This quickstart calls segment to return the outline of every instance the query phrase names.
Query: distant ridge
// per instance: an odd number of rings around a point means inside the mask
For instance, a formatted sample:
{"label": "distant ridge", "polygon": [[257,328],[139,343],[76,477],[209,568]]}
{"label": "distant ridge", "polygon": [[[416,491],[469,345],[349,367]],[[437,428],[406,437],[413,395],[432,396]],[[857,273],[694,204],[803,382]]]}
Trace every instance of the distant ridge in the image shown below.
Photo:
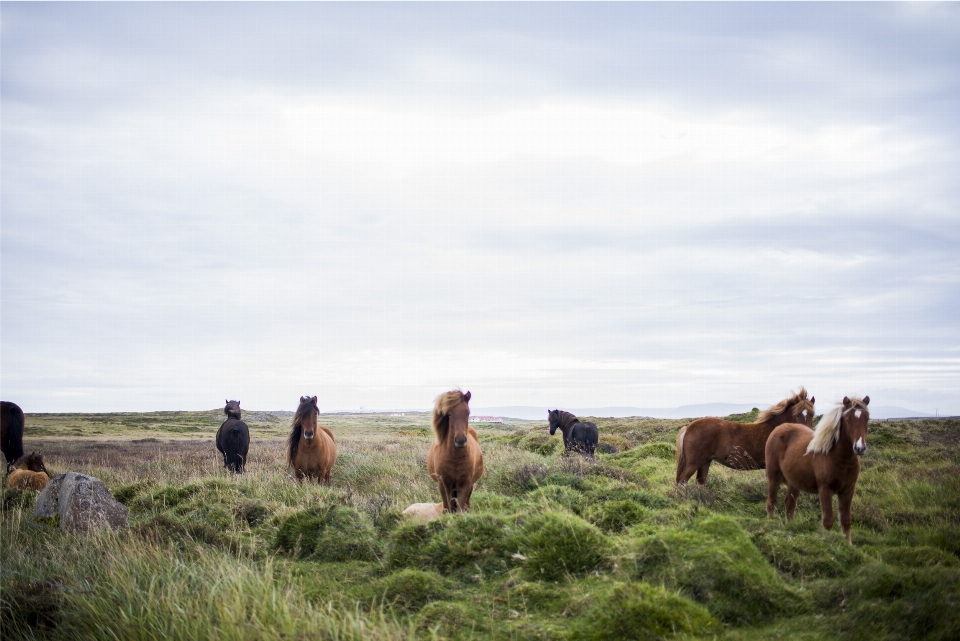
{"label": "distant ridge", "polygon": [[471,408],[471,412],[525,420],[546,420],[548,409],[563,409],[571,412],[578,416],[607,417],[620,418],[637,416],[678,419],[685,418],[696,418],[706,416],[725,416],[731,414],[748,412],[754,407],[765,408],[759,404],[709,403],[696,405],[687,405],[675,408],[604,407],[589,408],[514,406]]}
{"label": "distant ridge", "polygon": [[[723,416],[748,412],[755,407],[761,410],[766,409],[767,404],[705,403],[707,404],[686,405],[674,408],[606,407],[582,408],[558,407],[579,416],[606,417],[619,418],[639,416],[644,417],[672,419],[697,418],[707,416]],[[554,408],[527,406],[503,406],[497,407],[470,408],[473,413],[525,420],[545,420],[548,409],[559,409]],[[877,406],[869,408],[871,418],[878,420],[892,418],[931,418],[935,415],[897,406]],[[821,414],[832,406],[818,404],[817,412]]]}

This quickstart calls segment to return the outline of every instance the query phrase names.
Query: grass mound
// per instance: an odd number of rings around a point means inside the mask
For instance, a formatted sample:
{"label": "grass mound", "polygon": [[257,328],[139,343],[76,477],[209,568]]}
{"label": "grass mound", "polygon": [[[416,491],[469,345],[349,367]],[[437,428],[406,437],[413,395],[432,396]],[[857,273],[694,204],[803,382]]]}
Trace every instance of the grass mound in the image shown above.
{"label": "grass mound", "polygon": [[505,570],[508,566],[513,525],[510,519],[486,513],[451,514],[428,523],[413,523],[403,524],[394,531],[389,556],[390,564],[395,567],[432,568],[444,573],[449,573],[462,568],[478,568],[485,572],[493,573]]}
{"label": "grass mound", "polygon": [[690,528],[672,530],[639,539],[632,572],[637,578],[679,589],[707,607],[712,613],[726,623],[738,625],[754,624],[794,610],[796,598],[777,573],[752,542],[748,534],[730,517],[713,515],[694,523]]}
{"label": "grass mound", "polygon": [[943,641],[960,638],[960,610],[957,606],[960,593],[960,569],[953,567],[904,568],[875,563],[861,567],[833,597],[833,608],[838,606],[843,615],[839,624],[844,636],[855,641],[873,641],[878,638],[925,639],[931,641]]}
{"label": "grass mound", "polygon": [[866,557],[860,550],[848,544],[842,533],[834,531],[830,532],[819,529],[813,532],[796,533],[789,530],[761,531],[754,536],[754,542],[762,554],[780,571],[802,580],[844,576],[864,562]]}
{"label": "grass mound", "polygon": [[372,594],[386,606],[409,613],[419,610],[427,603],[444,599],[453,592],[449,581],[435,572],[429,572],[413,569],[403,569],[379,580],[371,588]]}
{"label": "grass mound", "polygon": [[570,636],[573,641],[616,641],[621,640],[654,641],[673,638],[679,634],[694,636],[716,635],[722,628],[706,609],[699,605],[661,588],[642,583],[636,584],[619,584],[608,592],[591,597],[594,603],[578,621]]}
{"label": "grass mound", "polygon": [[546,512],[535,516],[525,522],[515,544],[521,554],[527,558],[523,566],[525,575],[532,580],[541,579],[551,581],[559,580],[566,574],[582,574],[607,566],[612,552],[612,544],[595,526],[571,514],[555,512]]}
{"label": "grass mound", "polygon": [[372,526],[364,516],[351,507],[337,505],[297,512],[283,519],[276,533],[274,543],[275,547],[299,558],[312,558],[319,561],[376,560],[381,556],[380,542]]}

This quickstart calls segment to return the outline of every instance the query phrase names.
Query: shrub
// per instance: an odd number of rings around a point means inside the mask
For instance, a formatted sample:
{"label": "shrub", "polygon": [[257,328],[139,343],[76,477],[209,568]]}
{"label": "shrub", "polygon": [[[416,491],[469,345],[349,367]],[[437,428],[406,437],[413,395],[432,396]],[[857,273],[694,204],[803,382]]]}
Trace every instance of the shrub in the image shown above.
{"label": "shrub", "polygon": [[522,531],[516,538],[516,546],[525,557],[524,572],[530,579],[558,580],[566,574],[582,574],[607,566],[613,546],[596,527],[575,516],[566,513],[546,512],[532,517],[524,523]]}
{"label": "shrub", "polygon": [[564,447],[563,440],[559,435],[553,436],[543,433],[533,432],[523,437],[519,442],[519,446],[527,450],[543,456],[551,456],[563,451]]}
{"label": "shrub", "polygon": [[592,596],[593,604],[579,620],[572,631],[571,638],[576,641],[615,641],[624,640],[655,641],[672,638],[678,634],[697,636],[718,634],[722,628],[706,609],[662,588],[641,584],[619,584],[607,593]]}
{"label": "shrub", "polygon": [[916,547],[893,547],[883,548],[879,553],[883,561],[888,564],[915,567],[927,567],[936,566],[955,567],[960,565],[960,561],[953,555],[940,549],[929,546],[918,546]]}
{"label": "shrub", "polygon": [[446,601],[432,601],[422,608],[417,619],[417,628],[424,633],[435,632],[437,638],[444,639],[473,638],[475,633],[485,631],[486,626],[477,612],[459,603]]}

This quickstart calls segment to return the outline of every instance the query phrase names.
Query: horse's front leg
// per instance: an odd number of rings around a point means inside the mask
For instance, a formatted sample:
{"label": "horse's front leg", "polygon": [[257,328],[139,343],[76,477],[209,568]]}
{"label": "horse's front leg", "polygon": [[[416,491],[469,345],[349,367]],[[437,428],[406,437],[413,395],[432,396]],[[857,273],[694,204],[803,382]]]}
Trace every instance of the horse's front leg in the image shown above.
{"label": "horse's front leg", "polygon": [[457,492],[458,492],[457,499],[460,511],[468,512],[470,508],[470,498],[473,488],[473,483],[468,484],[459,485]]}
{"label": "horse's front leg", "polygon": [[833,508],[833,493],[828,487],[821,487],[819,490],[819,496],[821,505],[822,517],[822,523],[825,530],[832,530],[835,519]]}
{"label": "horse's front leg", "polygon": [[842,530],[848,542],[852,544],[851,533],[851,524],[852,520],[851,515],[852,502],[854,494],[853,489],[848,492],[838,495],[838,503],[840,515],[840,519]]}
{"label": "horse's front leg", "polygon": [[451,500],[450,493],[445,483],[441,478],[438,482],[439,487],[441,496],[441,500],[443,507],[443,512],[448,513],[452,511],[451,506]]}

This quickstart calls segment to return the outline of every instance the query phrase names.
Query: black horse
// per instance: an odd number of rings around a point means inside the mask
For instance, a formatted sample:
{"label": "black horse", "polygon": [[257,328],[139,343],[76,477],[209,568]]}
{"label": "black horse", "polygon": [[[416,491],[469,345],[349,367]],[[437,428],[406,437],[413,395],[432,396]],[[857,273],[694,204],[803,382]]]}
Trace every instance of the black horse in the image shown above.
{"label": "black horse", "polygon": [[6,401],[0,401],[0,447],[9,465],[24,455],[22,440],[24,425],[24,414],[21,408],[15,403]]}
{"label": "black horse", "polygon": [[241,420],[241,412],[239,400],[228,400],[224,408],[227,419],[220,427],[216,436],[216,445],[219,452],[223,455],[225,468],[240,474],[244,471],[248,452],[250,439],[248,426]]}
{"label": "black horse", "polygon": [[550,434],[554,435],[558,427],[562,432],[565,447],[567,451],[575,451],[593,458],[599,439],[599,430],[594,422],[582,422],[572,413],[555,409],[556,410],[548,410],[548,417],[550,428]]}

